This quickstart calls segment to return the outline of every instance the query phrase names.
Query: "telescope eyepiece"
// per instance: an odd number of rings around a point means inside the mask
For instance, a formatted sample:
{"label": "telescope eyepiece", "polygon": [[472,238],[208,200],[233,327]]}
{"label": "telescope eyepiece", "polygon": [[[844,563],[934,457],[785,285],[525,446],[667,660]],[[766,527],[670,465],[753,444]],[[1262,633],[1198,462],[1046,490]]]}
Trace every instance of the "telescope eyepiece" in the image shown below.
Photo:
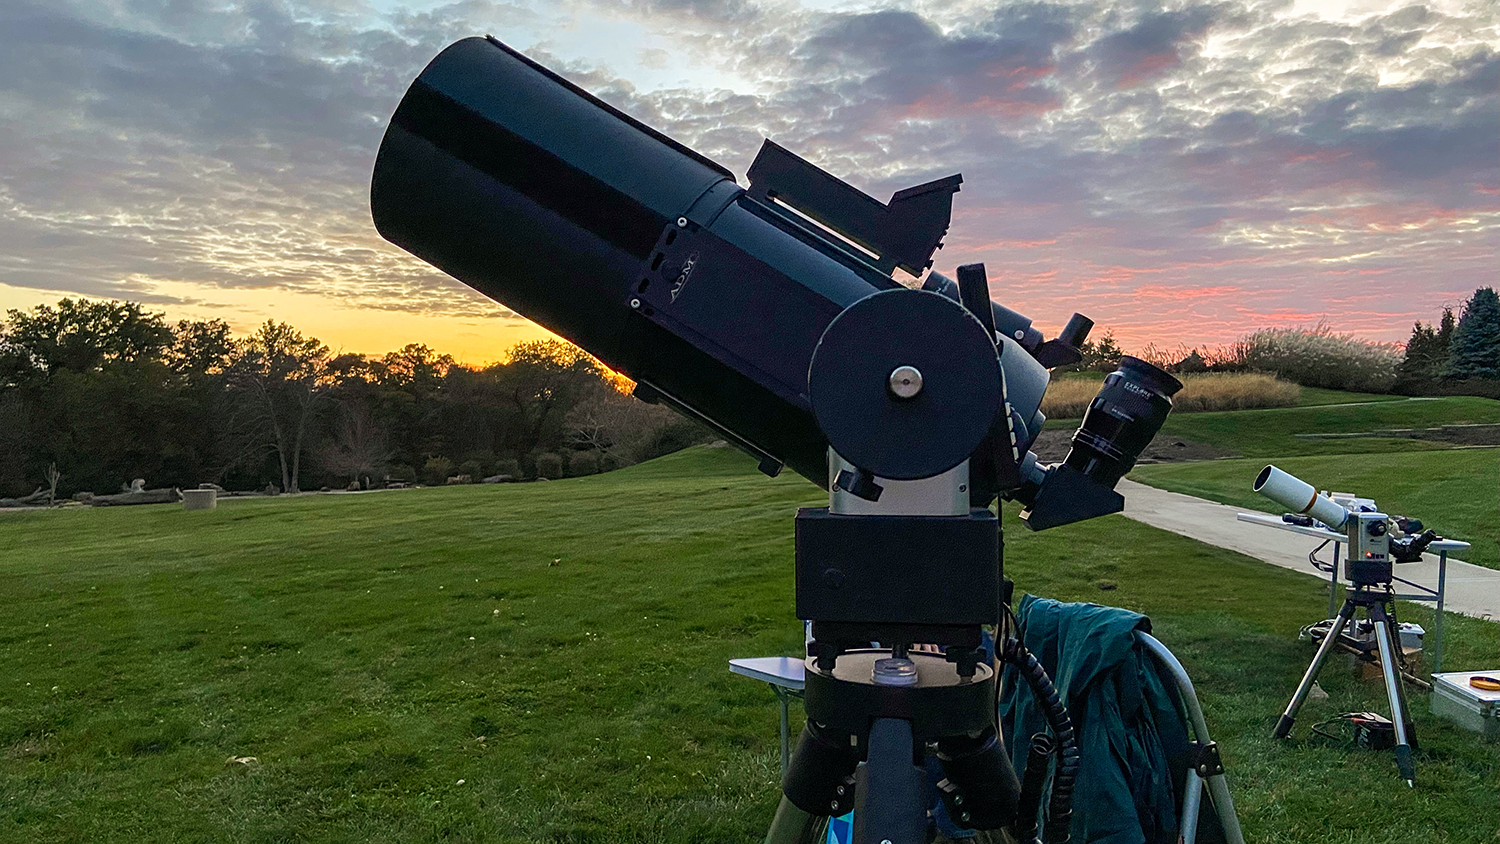
{"label": "telescope eyepiece", "polygon": [[1103,386],[1093,401],[1072,441],[1073,446],[1064,462],[1071,468],[1084,474],[1099,484],[1112,488],[1132,468],[1142,452],[1160,429],[1172,407],[1172,398],[1182,387],[1182,383],[1166,372],[1139,358],[1125,356],[1117,369],[1106,378]]}

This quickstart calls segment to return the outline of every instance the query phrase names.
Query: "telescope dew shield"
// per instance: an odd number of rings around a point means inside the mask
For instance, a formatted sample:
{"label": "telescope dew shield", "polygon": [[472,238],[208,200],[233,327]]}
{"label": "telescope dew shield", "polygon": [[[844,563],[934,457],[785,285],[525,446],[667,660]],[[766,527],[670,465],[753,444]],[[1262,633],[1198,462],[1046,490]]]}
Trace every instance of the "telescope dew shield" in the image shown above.
{"label": "telescope dew shield", "polygon": [[375,162],[370,204],[376,227],[383,237],[610,362],[625,356],[620,335],[629,312],[624,289],[650,255],[663,229],[715,183],[733,179],[730,172],[592,97],[529,59],[483,38],[467,38],[452,45],[435,58],[411,86],[393,116]]}
{"label": "telescope dew shield", "polygon": [[1310,515],[1334,530],[1342,529],[1350,514],[1348,510],[1324,496],[1320,496],[1312,486],[1272,465],[1268,465],[1258,475],[1253,485],[1253,490],[1278,503],[1292,512]]}

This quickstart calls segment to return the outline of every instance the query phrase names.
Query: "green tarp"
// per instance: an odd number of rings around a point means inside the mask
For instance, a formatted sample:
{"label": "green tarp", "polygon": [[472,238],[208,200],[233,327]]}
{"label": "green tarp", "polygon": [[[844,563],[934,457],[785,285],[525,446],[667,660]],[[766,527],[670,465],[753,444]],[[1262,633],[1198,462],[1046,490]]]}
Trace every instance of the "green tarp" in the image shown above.
{"label": "green tarp", "polygon": [[[1172,844],[1178,839],[1178,791],[1191,747],[1177,690],[1160,672],[1134,636],[1136,630],[1150,632],[1149,618],[1135,612],[1092,604],[1066,603],[1026,595],[1019,606],[1020,640],[1048,670],[1072,719],[1080,748],[1080,767],[1073,799],[1072,841],[1082,844]],[[1011,668],[1007,668],[999,716],[1017,772],[1023,771],[1031,735],[1046,730],[1046,722],[1025,681]]]}

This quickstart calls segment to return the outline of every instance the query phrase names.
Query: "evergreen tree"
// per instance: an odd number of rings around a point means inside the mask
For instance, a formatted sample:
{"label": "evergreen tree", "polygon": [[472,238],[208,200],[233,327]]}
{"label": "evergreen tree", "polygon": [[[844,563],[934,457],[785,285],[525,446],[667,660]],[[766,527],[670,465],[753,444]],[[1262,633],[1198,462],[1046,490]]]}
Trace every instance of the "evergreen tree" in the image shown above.
{"label": "evergreen tree", "polygon": [[1441,371],[1447,356],[1447,344],[1433,327],[1418,321],[1414,324],[1411,336],[1405,347],[1405,356],[1398,369],[1401,377],[1420,379],[1435,377]]}
{"label": "evergreen tree", "polygon": [[1439,324],[1436,335],[1438,344],[1441,354],[1439,364],[1445,366],[1451,345],[1456,322],[1452,307],[1445,306]]}
{"label": "evergreen tree", "polygon": [[1500,378],[1500,297],[1493,288],[1479,288],[1465,304],[1461,316],[1453,333],[1448,362],[1444,375],[1456,378]]}

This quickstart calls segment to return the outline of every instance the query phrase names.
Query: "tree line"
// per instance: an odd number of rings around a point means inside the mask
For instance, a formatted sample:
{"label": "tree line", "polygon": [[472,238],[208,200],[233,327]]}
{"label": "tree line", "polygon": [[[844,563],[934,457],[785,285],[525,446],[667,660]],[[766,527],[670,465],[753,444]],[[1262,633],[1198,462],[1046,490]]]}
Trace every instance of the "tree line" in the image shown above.
{"label": "tree line", "polygon": [[574,346],[556,341],[525,342],[510,349],[501,362],[476,368],[416,343],[383,355],[335,354],[325,344],[284,323],[269,320],[247,336],[235,336],[223,320],[177,321],[128,302],[63,299],[55,305],[8,311],[0,327],[0,496],[23,495],[51,481],[59,494],[114,492],[139,477],[150,486],[194,487],[211,482],[229,489],[291,491],[418,481],[440,485],[450,479],[558,477],[607,470],[674,450],[706,437],[705,430],[667,410],[629,399],[621,379]]}
{"label": "tree line", "polygon": [[1500,297],[1493,288],[1479,288],[1463,305],[1460,317],[1456,321],[1452,308],[1445,307],[1436,326],[1417,321],[1405,348],[1405,355],[1399,370],[1403,378],[1418,381],[1438,379],[1500,379]]}

